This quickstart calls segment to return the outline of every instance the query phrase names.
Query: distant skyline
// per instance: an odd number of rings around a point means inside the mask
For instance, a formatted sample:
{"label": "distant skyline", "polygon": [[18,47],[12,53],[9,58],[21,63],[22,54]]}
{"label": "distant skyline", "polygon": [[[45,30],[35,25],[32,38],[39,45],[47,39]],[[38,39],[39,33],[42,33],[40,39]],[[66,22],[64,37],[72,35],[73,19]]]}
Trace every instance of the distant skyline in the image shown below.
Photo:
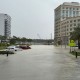
{"label": "distant skyline", "polygon": [[[49,39],[54,38],[54,9],[58,6],[64,2],[80,2],[79,0],[6,0],[8,1],[4,0],[0,0],[0,13],[2,13],[10,15],[12,19],[11,22],[11,36],[23,37],[35,39],[37,38],[38,40],[40,35],[41,40],[42,39]],[[39,37],[38,35],[36,34],[39,34]]]}

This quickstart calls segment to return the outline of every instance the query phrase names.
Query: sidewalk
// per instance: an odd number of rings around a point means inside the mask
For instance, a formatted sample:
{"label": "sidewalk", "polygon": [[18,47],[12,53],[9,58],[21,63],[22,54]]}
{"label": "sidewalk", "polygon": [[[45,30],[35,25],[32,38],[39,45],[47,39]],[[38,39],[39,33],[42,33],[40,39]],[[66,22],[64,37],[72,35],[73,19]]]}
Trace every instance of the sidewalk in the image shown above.
{"label": "sidewalk", "polygon": [[7,56],[5,55],[0,55],[0,64],[4,62],[7,58]]}
{"label": "sidewalk", "polygon": [[[75,55],[70,54],[70,46],[65,46],[67,47],[64,46],[60,47],[62,46],[57,46],[58,50],[63,51],[61,52],[66,54],[66,56],[68,56],[73,60],[79,64],[80,64],[80,56],[77,56],[77,59]],[[79,51],[78,47],[75,47],[73,50],[75,49],[75,51],[80,52],[80,49]]]}

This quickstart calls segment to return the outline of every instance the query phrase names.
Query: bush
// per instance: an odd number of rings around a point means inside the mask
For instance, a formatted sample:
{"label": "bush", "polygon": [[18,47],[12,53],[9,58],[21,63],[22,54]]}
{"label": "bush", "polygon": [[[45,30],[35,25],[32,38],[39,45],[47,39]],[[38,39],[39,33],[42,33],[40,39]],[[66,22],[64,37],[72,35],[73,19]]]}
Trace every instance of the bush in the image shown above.
{"label": "bush", "polygon": [[0,51],[0,54],[14,54],[14,52],[8,51]]}

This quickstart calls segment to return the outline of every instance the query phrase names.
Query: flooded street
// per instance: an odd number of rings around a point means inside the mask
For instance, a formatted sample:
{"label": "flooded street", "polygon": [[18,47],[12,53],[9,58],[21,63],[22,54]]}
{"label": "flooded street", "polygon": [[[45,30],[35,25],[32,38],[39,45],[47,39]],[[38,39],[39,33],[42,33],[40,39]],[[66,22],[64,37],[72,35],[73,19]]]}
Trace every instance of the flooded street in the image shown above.
{"label": "flooded street", "polygon": [[61,48],[58,48],[51,45],[35,45],[30,47],[32,48],[32,49],[20,51],[17,51],[16,54],[10,55],[8,56],[10,57],[6,57],[6,55],[0,55],[0,80],[80,80],[80,65],[79,61],[78,61],[73,57],[66,54],[70,54],[65,51],[61,50]]}

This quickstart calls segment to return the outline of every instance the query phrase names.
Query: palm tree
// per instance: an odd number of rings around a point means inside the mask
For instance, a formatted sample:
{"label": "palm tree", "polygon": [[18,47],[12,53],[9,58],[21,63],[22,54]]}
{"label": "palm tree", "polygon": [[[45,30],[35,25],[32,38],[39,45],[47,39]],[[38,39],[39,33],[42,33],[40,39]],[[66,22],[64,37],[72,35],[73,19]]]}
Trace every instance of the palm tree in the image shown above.
{"label": "palm tree", "polygon": [[80,49],[80,26],[76,27],[75,27],[73,32],[70,33],[70,37],[71,35],[70,39],[72,39],[76,41],[77,39],[78,43],[78,49]]}

